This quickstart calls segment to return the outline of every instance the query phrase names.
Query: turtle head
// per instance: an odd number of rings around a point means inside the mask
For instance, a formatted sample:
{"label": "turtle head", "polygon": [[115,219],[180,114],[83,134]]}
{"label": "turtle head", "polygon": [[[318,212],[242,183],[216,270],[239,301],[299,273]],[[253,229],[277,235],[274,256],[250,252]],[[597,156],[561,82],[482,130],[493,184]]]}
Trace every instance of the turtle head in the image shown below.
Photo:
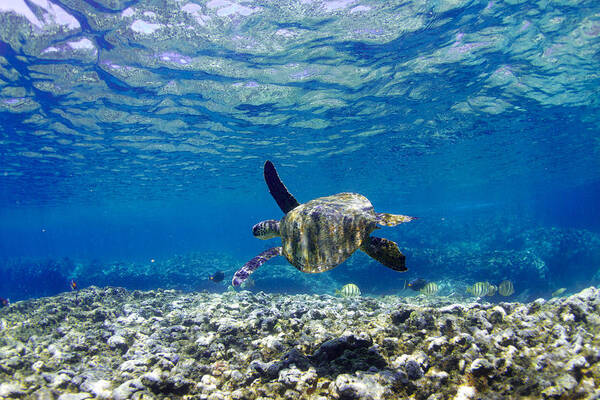
{"label": "turtle head", "polygon": [[280,236],[279,226],[280,222],[277,220],[264,220],[253,226],[252,231],[254,236],[259,238],[263,240],[272,238]]}

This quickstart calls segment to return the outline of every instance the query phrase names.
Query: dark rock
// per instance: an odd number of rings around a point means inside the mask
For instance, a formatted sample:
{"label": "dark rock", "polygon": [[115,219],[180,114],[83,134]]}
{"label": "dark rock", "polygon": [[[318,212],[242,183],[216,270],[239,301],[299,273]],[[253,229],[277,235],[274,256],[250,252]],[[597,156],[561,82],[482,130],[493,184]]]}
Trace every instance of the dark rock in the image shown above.
{"label": "dark rock", "polygon": [[371,346],[372,342],[370,338],[363,338],[356,335],[348,335],[325,342],[309,358],[317,370],[320,375],[337,375],[343,373],[352,373],[358,371],[366,371],[373,367],[380,369],[387,367],[387,361],[380,354],[376,346]]}
{"label": "dark rock", "polygon": [[194,385],[193,381],[187,379],[179,375],[174,375],[176,376],[169,377],[166,381],[165,387],[160,392],[167,393],[172,393],[177,395],[181,395],[187,393],[192,386]]}
{"label": "dark rock", "polygon": [[260,328],[264,331],[269,332],[273,331],[274,328],[277,322],[277,320],[273,317],[266,317],[260,321]]}
{"label": "dark rock", "polygon": [[324,319],[327,316],[325,312],[322,311],[317,309],[314,309],[310,311],[310,319],[315,320],[320,320]]}
{"label": "dark rock", "polygon": [[482,358],[478,358],[472,362],[469,372],[474,376],[477,377],[487,376],[494,371],[494,366],[486,359]]}
{"label": "dark rock", "polygon": [[107,310],[103,309],[98,308],[100,309],[95,309],[92,313],[91,317],[94,322],[102,322],[108,318],[110,314],[111,313]]}
{"label": "dark rock", "polygon": [[443,357],[440,361],[440,366],[443,371],[450,372],[454,370],[458,370],[459,368],[460,357],[455,354],[450,354],[450,355]]}
{"label": "dark rock", "polygon": [[363,338],[352,334],[324,342],[315,352],[310,358],[310,359],[318,364],[329,362],[339,357],[347,350],[355,350],[361,348],[369,348],[372,344],[372,340],[369,338]]}
{"label": "dark rock", "polygon": [[273,362],[269,363],[265,363],[260,361],[255,360],[250,364],[250,368],[255,371],[264,379],[268,380],[272,380],[277,378],[280,370],[284,369],[284,363],[280,361]]}
{"label": "dark rock", "polygon": [[308,370],[311,364],[310,361],[306,356],[296,349],[292,349],[286,353],[283,358],[283,362],[286,368],[293,364],[295,364],[297,368],[304,371]]}
{"label": "dark rock", "polygon": [[411,380],[415,380],[419,379],[423,377],[424,373],[420,365],[414,360],[408,360],[404,366],[406,373],[407,377]]}
{"label": "dark rock", "polygon": [[238,330],[237,326],[227,323],[223,323],[218,326],[217,332],[222,336],[235,336]]}
{"label": "dark rock", "polygon": [[270,379],[275,379],[279,376],[279,371],[283,369],[284,368],[284,364],[280,361],[276,361],[269,364],[266,370],[266,376]]}
{"label": "dark rock", "polygon": [[455,319],[450,317],[442,317],[439,322],[438,327],[441,333],[449,337],[453,335],[456,332],[457,328],[457,324]]}
{"label": "dark rock", "polygon": [[310,359],[296,349],[290,349],[284,356],[282,360],[267,363],[257,360],[252,361],[250,365],[251,371],[256,372],[263,380],[272,380],[278,378],[279,373],[282,369],[289,368],[293,363],[299,369],[305,371],[309,369],[311,365]]}
{"label": "dark rock", "polygon": [[393,312],[391,315],[391,319],[394,324],[398,325],[405,322],[410,316],[412,310],[408,309],[404,309],[406,310],[401,310]]}
{"label": "dark rock", "polygon": [[415,311],[410,314],[407,322],[409,326],[413,329],[419,330],[424,329],[432,329],[434,326],[434,321],[433,317],[429,312],[425,311]]}
{"label": "dark rock", "polygon": [[147,373],[140,378],[143,385],[149,388],[153,392],[157,394],[171,394],[182,395],[188,392],[193,383],[193,382],[179,375],[168,377],[164,375],[160,375],[153,373]]}
{"label": "dark rock", "polygon": [[158,391],[159,388],[162,381],[160,375],[159,375],[155,373],[147,373],[143,375],[140,377],[142,384],[154,391]]}
{"label": "dark rock", "polygon": [[397,370],[399,371],[383,371],[382,374],[383,378],[389,381],[392,387],[402,387],[408,385],[410,381],[407,374],[403,371]]}
{"label": "dark rock", "polygon": [[567,299],[565,303],[564,309],[569,310],[574,316],[574,322],[587,322],[587,315],[590,311],[588,306],[580,299],[574,296]]}

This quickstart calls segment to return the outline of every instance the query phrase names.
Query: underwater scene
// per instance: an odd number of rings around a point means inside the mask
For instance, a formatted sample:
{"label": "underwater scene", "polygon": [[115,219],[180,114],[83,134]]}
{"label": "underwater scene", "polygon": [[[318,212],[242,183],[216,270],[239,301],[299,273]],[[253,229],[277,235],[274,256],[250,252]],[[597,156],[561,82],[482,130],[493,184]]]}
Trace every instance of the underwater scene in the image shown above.
{"label": "underwater scene", "polygon": [[600,2],[588,0],[281,0],[0,0],[0,399],[79,400],[89,399],[326,400],[600,399]]}

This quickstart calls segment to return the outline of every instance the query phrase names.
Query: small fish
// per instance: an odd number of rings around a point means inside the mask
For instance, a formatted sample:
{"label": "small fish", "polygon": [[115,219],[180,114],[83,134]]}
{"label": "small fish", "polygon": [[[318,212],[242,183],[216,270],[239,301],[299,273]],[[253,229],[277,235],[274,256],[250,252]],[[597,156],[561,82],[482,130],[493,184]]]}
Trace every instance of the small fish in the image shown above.
{"label": "small fish", "polygon": [[490,284],[489,288],[488,289],[487,296],[493,296],[497,293],[498,287],[496,285]]}
{"label": "small fish", "polygon": [[434,282],[430,282],[426,284],[418,291],[422,294],[429,295],[434,295],[437,293],[439,289],[438,285]]}
{"label": "small fish", "polygon": [[558,289],[552,293],[552,297],[558,297],[565,293],[567,289],[563,287]]}
{"label": "small fish", "polygon": [[4,298],[0,297],[0,307],[2,307],[9,306],[10,304],[10,303],[9,299]]}
{"label": "small fish", "polygon": [[335,290],[335,294],[344,297],[353,297],[360,296],[361,294],[360,290],[357,285],[351,283],[345,285],[340,289],[342,290]]}
{"label": "small fish", "polygon": [[471,286],[467,287],[466,291],[469,293],[473,294],[474,296],[481,297],[488,295],[489,290],[491,285],[487,281],[485,282],[478,282]]}
{"label": "small fish", "polygon": [[78,291],[79,289],[77,284],[75,280],[73,279],[72,278],[69,284],[71,291],[75,291],[75,302],[77,305],[78,301]]}
{"label": "small fish", "polygon": [[419,291],[424,288],[427,284],[428,283],[425,279],[419,278],[415,279],[414,279],[406,284],[406,286],[415,291]]}
{"label": "small fish", "polygon": [[513,283],[509,280],[504,280],[499,284],[498,289],[498,293],[503,296],[509,296],[513,294],[514,292],[514,288]]}
{"label": "small fish", "polygon": [[216,272],[210,276],[209,277],[210,280],[217,283],[222,282],[224,279],[225,275],[223,271],[218,271]]}

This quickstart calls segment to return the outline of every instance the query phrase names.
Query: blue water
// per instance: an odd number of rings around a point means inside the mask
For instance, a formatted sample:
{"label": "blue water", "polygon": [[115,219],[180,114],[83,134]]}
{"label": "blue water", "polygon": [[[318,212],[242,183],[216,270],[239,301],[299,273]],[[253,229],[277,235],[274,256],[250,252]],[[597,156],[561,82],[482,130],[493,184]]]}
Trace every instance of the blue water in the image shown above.
{"label": "blue water", "polygon": [[[250,228],[260,220],[282,217],[262,178],[263,162],[273,160],[285,184],[300,202],[347,190],[368,196],[377,211],[418,216],[418,220],[376,233],[398,242],[407,259],[408,272],[403,274],[386,269],[359,252],[339,268],[320,275],[303,275],[279,257],[255,272],[255,290],[329,293],[345,283],[356,282],[367,295],[400,294],[405,279],[420,277],[443,284],[441,294],[448,294],[480,280],[513,279],[518,301],[547,295],[560,286],[572,291],[600,282],[600,74],[600,3],[593,1],[506,2],[488,1],[434,1],[370,2],[358,0],[283,2],[187,1],[35,1],[11,0],[0,3],[0,295],[15,300],[67,291],[70,278],[81,285],[120,285],[133,288],[171,287],[186,290],[224,291],[231,276],[245,261],[280,242],[276,238],[263,243],[252,236]],[[205,277],[218,270],[226,271],[226,281],[216,286]]]}

